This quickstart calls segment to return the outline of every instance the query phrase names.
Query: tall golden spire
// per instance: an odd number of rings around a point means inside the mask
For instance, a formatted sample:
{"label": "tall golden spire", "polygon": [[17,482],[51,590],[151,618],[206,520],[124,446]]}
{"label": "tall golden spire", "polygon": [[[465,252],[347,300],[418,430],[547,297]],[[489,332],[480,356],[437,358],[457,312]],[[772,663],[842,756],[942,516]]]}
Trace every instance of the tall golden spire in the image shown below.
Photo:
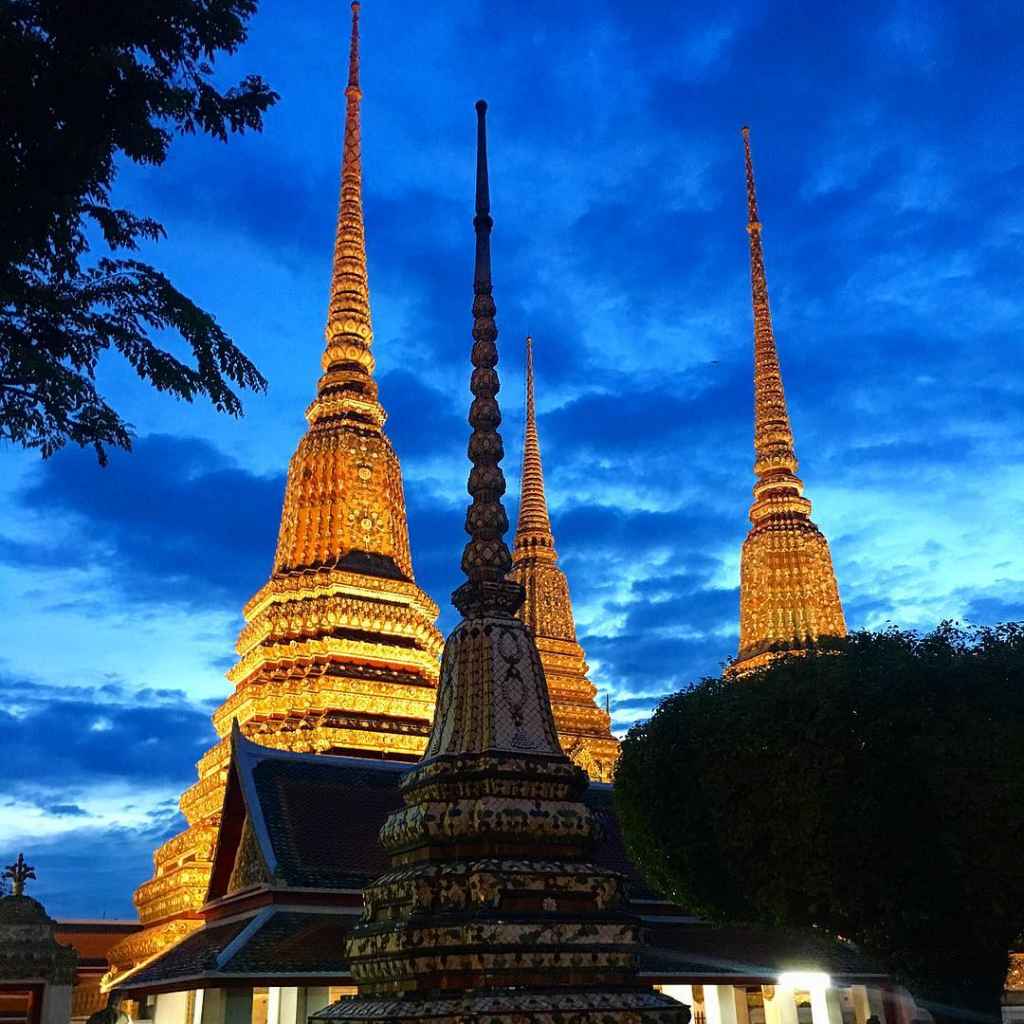
{"label": "tall golden spire", "polygon": [[619,742],[610,732],[610,715],[595,704],[596,687],[590,682],[584,652],[577,640],[567,577],[559,566],[548,512],[536,419],[532,337],[526,337],[526,404],[519,512],[513,556],[512,578],[523,584],[527,598],[517,614],[532,630],[544,669],[561,746],[567,755],[597,781],[610,781],[619,751]]}
{"label": "tall golden spire", "polygon": [[323,360],[316,397],[307,410],[308,428],[289,465],[277,547],[271,578],[244,607],[246,623],[237,641],[238,662],[227,675],[236,688],[212,717],[221,740],[197,763],[199,781],[183,794],[180,806],[190,826],[155,851],[155,876],[134,893],[144,929],[110,951],[115,975],[166,947],[198,924],[197,911],[204,902],[223,795],[233,720],[251,739],[283,749],[417,760],[425,748],[433,715],[442,638],[435,625],[438,607],[414,582],[401,468],[383,426],[386,419],[372,374],[374,367],[361,190],[358,4],[354,2],[339,206]]}
{"label": "tall golden spire", "polygon": [[743,127],[754,330],[755,466],[754,502],[749,513],[753,525],[743,545],[741,560],[740,650],[731,669],[742,672],[766,663],[773,655],[810,649],[821,637],[846,635],[845,622],[827,541],[810,518],[811,502],[803,496],[803,483],[796,475],[798,467],[771,318],[748,128]]}
{"label": "tall golden spire", "polygon": [[[629,912],[623,874],[595,865],[589,858],[602,826],[582,799],[587,779],[560,751],[541,664],[529,631],[512,613],[522,598],[520,585],[502,577],[510,557],[503,541],[501,449],[499,426],[496,332],[487,258],[490,218],[486,201],[486,161],[481,157],[478,174],[477,271],[475,287],[469,492],[473,499],[466,525],[470,538],[461,561],[468,580],[452,597],[463,617],[445,643],[436,715],[425,757],[400,783],[404,806],[389,816],[379,834],[391,868],[363,891],[364,910],[346,942],[346,959],[359,991],[310,1017],[315,1024],[364,1024],[368,1021],[415,1024],[428,1020],[483,1024],[546,1024],[561,1020],[584,1024],[687,1024],[689,1009],[637,980],[640,921]],[[483,153],[485,104],[477,104],[479,149]]]}
{"label": "tall golden spire", "polygon": [[514,561],[519,561],[529,552],[538,558],[553,561],[557,560],[546,498],[540,448],[536,424],[532,336],[526,337],[526,383],[525,420],[519,512],[514,549]]}
{"label": "tall golden spire", "polygon": [[354,371],[360,366],[369,375],[375,365],[370,351],[372,340],[362,195],[361,139],[360,105],[362,97],[359,80],[359,2],[353,2],[348,81],[346,89],[346,110],[339,204],[335,240],[328,318],[326,333],[327,347],[322,360],[324,371],[347,366]]}

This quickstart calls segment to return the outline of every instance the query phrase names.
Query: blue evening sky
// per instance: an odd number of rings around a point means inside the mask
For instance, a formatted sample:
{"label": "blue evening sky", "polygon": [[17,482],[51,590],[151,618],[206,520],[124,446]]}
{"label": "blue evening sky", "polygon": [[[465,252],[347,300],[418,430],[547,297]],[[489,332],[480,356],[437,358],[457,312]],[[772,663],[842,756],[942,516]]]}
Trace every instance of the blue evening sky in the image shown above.
{"label": "blue evening sky", "polygon": [[[1023,10],[1019,3],[640,3],[514,0],[433,4],[370,0],[363,6],[363,145],[367,232],[380,390],[404,470],[416,576],[454,622],[447,596],[457,583],[465,495],[472,245],[473,101],[488,98],[494,243],[510,515],[514,518],[522,419],[523,335],[535,335],[541,439],[556,536],[595,683],[611,695],[616,728],[624,729],[665,695],[716,669],[736,646],[738,559],[752,483],[751,326],[740,125],[751,124],[769,280],[791,414],[814,517],[829,538],[850,626],[930,626],[947,617],[984,623],[1024,617],[1021,330],[1024,319]],[[150,850],[180,825],[175,803],[212,736],[208,713],[224,698],[242,604],[266,578],[273,554],[284,477],[319,370],[340,155],[348,11],[342,2],[262,0],[247,46],[219,68],[227,81],[257,70],[282,94],[261,135],[220,143],[191,136],[176,142],[164,168],[123,168],[117,200],[164,222],[170,237],[146,255],[219,320],[271,381],[267,397],[249,397],[240,422],[154,394],[113,359],[101,365],[101,383],[138,431],[135,451],[100,471],[90,453],[67,451],[47,462],[9,448],[0,453],[0,577],[3,791],[0,795],[0,853],[12,859],[21,848],[40,871],[34,891],[56,916],[131,916],[130,891],[149,874]]]}

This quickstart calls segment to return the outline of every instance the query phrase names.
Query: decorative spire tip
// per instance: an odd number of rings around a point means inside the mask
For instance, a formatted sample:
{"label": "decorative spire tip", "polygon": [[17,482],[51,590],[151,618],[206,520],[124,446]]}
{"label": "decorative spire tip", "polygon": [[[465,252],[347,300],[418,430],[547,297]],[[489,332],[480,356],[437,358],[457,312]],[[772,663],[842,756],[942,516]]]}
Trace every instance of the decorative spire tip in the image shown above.
{"label": "decorative spire tip", "polygon": [[7,866],[2,876],[12,881],[12,895],[17,897],[24,895],[24,887],[27,880],[36,878],[35,869],[25,861],[23,853],[19,853],[17,860],[12,864]]}
{"label": "decorative spire tip", "polygon": [[467,488],[472,500],[466,516],[465,529],[470,538],[464,549],[461,565],[468,581],[453,593],[453,603],[465,617],[513,615],[525,598],[522,586],[505,578],[511,567],[511,555],[503,537],[509,526],[502,500],[506,484],[500,465],[504,452],[498,428],[502,420],[496,395],[499,390],[496,311],[492,296],[490,238],[493,222],[489,212],[489,194],[485,115],[486,103],[482,99],[475,104],[478,117],[475,215],[473,220],[476,242],[474,277],[472,372],[470,387],[473,396],[468,419],[472,430],[468,450],[471,467]]}

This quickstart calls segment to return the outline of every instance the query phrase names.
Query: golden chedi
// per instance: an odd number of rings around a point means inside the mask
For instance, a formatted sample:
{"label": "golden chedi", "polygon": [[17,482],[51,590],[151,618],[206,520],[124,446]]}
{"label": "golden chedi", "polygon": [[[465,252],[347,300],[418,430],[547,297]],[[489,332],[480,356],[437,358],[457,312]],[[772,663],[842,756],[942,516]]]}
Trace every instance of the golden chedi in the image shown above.
{"label": "golden chedi", "polygon": [[358,4],[354,4],[340,198],[322,375],[306,415],[309,427],[290,463],[272,577],[243,608],[246,622],[237,641],[238,662],[227,674],[235,690],[212,717],[220,740],[198,763],[199,781],[183,795],[180,805],[189,827],[155,852],[155,876],[134,893],[141,921],[150,926],[113,949],[107,984],[128,968],[151,957],[198,925],[196,914],[205,899],[224,788],[232,721],[237,719],[244,733],[262,744],[296,751],[341,753],[416,760],[425,748],[432,718],[442,638],[435,625],[438,607],[414,582],[402,479],[398,459],[383,429],[386,415],[379,401],[374,371],[362,203],[358,29]]}
{"label": "golden chedi", "polygon": [[461,561],[467,580],[452,596],[462,619],[447,640],[442,661],[436,716],[425,757],[400,784],[405,806],[389,816],[380,834],[392,868],[364,891],[364,913],[348,939],[347,956],[360,995],[341,1000],[312,1016],[310,1021],[463,1024],[686,1024],[689,1009],[637,980],[635,963],[641,922],[626,911],[623,876],[589,859],[600,825],[581,798],[588,779],[561,751],[540,658],[528,627],[515,614],[524,599],[523,585],[507,577],[512,559],[503,538],[508,525],[501,499],[504,492],[495,324],[490,271],[490,228],[483,104],[479,102],[476,247],[469,492],[472,498],[465,525],[470,536]]}
{"label": "golden chedi", "polygon": [[590,682],[584,652],[577,640],[567,577],[559,566],[547,505],[535,408],[532,338],[526,338],[526,405],[519,512],[513,552],[512,578],[524,586],[526,598],[517,615],[530,628],[542,662],[561,745],[566,754],[596,780],[610,783],[620,744],[610,731],[610,716],[595,704],[596,687]]}
{"label": "golden chedi", "polygon": [[775,655],[811,650],[823,636],[845,636],[846,627],[828,543],[810,517],[811,503],[803,494],[803,483],[796,475],[798,467],[771,318],[748,128],[742,129],[744,138],[754,331],[755,467],[754,501],[749,513],[752,525],[741,551],[740,650],[729,671],[738,674],[764,665]]}

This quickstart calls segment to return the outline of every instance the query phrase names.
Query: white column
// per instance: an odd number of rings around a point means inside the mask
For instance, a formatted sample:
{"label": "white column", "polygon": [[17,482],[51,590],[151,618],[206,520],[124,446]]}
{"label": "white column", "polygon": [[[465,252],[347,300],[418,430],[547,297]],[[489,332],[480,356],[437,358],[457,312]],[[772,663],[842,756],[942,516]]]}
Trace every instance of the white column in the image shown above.
{"label": "white column", "polygon": [[187,1019],[189,996],[188,990],[179,992],[163,993],[157,995],[154,1016],[154,1024],[191,1024]]}
{"label": "white column", "polygon": [[815,986],[810,989],[812,1016],[812,1024],[843,1024],[842,1013],[839,990],[829,985],[828,987],[822,986]]}
{"label": "white column", "polygon": [[205,998],[205,989],[199,989],[194,992],[193,1011],[191,1024],[203,1024],[203,1010]]}
{"label": "white column", "polygon": [[278,991],[278,1013],[276,1018],[270,1018],[268,1013],[268,1024],[305,1024],[305,1020],[299,1016],[300,1006],[299,989],[295,987],[282,987],[273,991]]}
{"label": "white column", "polygon": [[743,1024],[737,1020],[735,993],[731,985],[707,985],[703,986],[706,1024]]}
{"label": "white column", "polygon": [[774,989],[772,998],[765,997],[764,1001],[765,1019],[765,1024],[798,1024],[798,1012],[795,999],[795,990],[789,987],[775,985],[777,986],[762,986],[762,993],[767,988]]}
{"label": "white column", "polygon": [[267,1024],[279,1024],[280,1008],[280,995],[281,991],[280,987],[269,986],[267,991],[268,995],[267,1008]]}

